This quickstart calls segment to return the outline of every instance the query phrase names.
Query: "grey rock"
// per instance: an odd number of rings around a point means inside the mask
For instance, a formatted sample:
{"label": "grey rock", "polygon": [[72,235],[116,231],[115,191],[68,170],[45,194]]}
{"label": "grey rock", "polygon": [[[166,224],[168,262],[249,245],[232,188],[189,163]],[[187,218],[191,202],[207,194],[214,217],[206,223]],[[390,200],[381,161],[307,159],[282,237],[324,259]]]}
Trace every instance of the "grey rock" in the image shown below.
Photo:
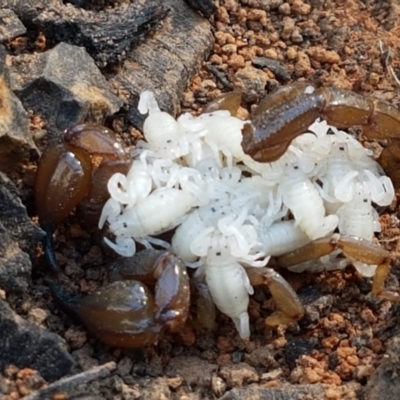
{"label": "grey rock", "polygon": [[262,9],[266,11],[268,11],[276,9],[282,4],[283,4],[284,0],[241,0],[241,3],[257,9]]}
{"label": "grey rock", "polygon": [[400,382],[399,378],[400,370],[400,331],[398,330],[397,334],[389,340],[386,352],[387,356],[379,367],[375,371],[370,378],[365,388],[364,400],[399,399],[400,397]]}
{"label": "grey rock", "polygon": [[0,221],[0,287],[7,292],[14,293],[21,293],[26,290],[29,284],[32,265],[28,255],[20,249],[17,242],[13,240],[9,232]]}
{"label": "grey rock", "polygon": [[315,340],[306,338],[293,338],[289,339],[283,351],[283,355],[286,362],[288,364],[289,368],[293,369],[297,366],[297,361],[302,355],[306,355],[311,353],[315,349],[317,344]]}
{"label": "grey rock", "polygon": [[10,76],[5,59],[6,53],[4,47],[0,45],[0,161],[0,171],[7,172],[12,170],[15,171],[20,163],[25,159],[38,152],[30,134],[28,117],[26,112],[17,96],[12,91],[10,85]]}
{"label": "grey rock", "polygon": [[10,9],[0,9],[0,42],[2,42],[14,39],[14,38],[23,34],[26,32],[26,29],[22,22],[18,19],[17,15]]}
{"label": "grey rock", "polygon": [[51,382],[69,373],[74,364],[74,360],[66,349],[65,343],[58,335],[51,333],[36,325],[25,320],[16,314],[14,312],[5,301],[0,300],[0,346],[1,350],[0,365],[0,371],[7,367],[7,365],[12,364],[20,368],[27,367],[38,370],[44,379]]}
{"label": "grey rock", "polygon": [[228,71],[215,65],[209,64],[210,65],[206,65],[207,70],[212,73],[215,77],[224,87],[226,89],[229,91],[233,91],[233,85],[230,81],[228,75]]}
{"label": "grey rock", "polygon": [[310,285],[305,287],[301,289],[298,293],[300,300],[304,307],[305,312],[303,318],[299,322],[301,329],[311,329],[316,327],[319,323],[321,319],[330,313],[334,302],[334,297],[330,294],[324,294],[318,286],[314,286]]}
{"label": "grey rock", "polygon": [[260,100],[265,94],[265,89],[268,79],[264,72],[251,66],[247,66],[242,69],[238,70],[235,74],[233,82],[234,90],[242,92],[243,100],[247,102],[256,102]]}
{"label": "grey rock", "polygon": [[46,9],[54,7],[62,3],[62,0],[0,0],[0,9],[4,9],[7,8],[12,10],[27,27],[33,26],[32,21],[37,16]]}
{"label": "grey rock", "polygon": [[26,208],[20,201],[16,187],[4,174],[0,173],[0,287],[10,293],[18,293],[26,290],[30,281],[30,276],[32,265],[28,254],[33,255],[35,247],[38,241],[44,237],[44,233],[39,227],[35,226],[27,214]]}
{"label": "grey rock", "polygon": [[210,387],[212,375],[217,372],[218,368],[217,365],[195,357],[187,356],[179,356],[171,359],[166,368],[165,372],[167,376],[181,376],[189,387],[196,386]]}
{"label": "grey rock", "polygon": [[162,3],[171,10],[167,18],[162,22],[160,27],[152,36],[129,52],[117,75],[112,80],[116,87],[127,93],[129,104],[127,120],[141,130],[145,117],[139,114],[137,110],[138,99],[141,92],[145,90],[153,91],[160,106],[164,110],[174,115],[180,111],[180,100],[183,92],[195,74],[200,68],[203,61],[209,53],[213,45],[213,37],[210,24],[183,2],[174,0],[167,0]]}
{"label": "grey rock", "polygon": [[11,77],[12,87],[27,109],[32,110],[40,115],[47,123],[47,129],[52,133],[61,131],[74,124],[88,121],[100,123],[104,122],[105,117],[118,111],[123,104],[121,100],[112,93],[112,89],[84,48],[62,43],[44,53],[37,53],[33,55],[21,55],[10,58],[13,70]]}
{"label": "grey rock", "polygon": [[13,182],[8,177],[1,173],[0,174],[0,220],[9,233],[11,238],[18,243],[22,250],[33,256],[35,247],[38,242],[43,239],[45,234],[43,230],[33,223],[27,213],[26,207],[22,203],[19,197],[17,189]]}
{"label": "grey rock", "polygon": [[87,51],[96,61],[101,68],[111,62],[121,61],[129,48],[135,45],[151,26],[165,17],[167,13],[167,9],[160,1],[138,0],[130,4],[126,4],[113,8],[108,8],[103,11],[96,12],[77,8],[70,4],[49,8],[39,15],[34,22],[45,35],[48,42],[52,45],[62,42],[85,47]]}
{"label": "grey rock", "polygon": [[325,399],[325,388],[321,385],[286,385],[280,388],[263,388],[257,385],[253,384],[243,388],[235,388],[224,394],[221,398],[221,400],[255,399],[262,400],[301,400],[306,398],[315,399]]}

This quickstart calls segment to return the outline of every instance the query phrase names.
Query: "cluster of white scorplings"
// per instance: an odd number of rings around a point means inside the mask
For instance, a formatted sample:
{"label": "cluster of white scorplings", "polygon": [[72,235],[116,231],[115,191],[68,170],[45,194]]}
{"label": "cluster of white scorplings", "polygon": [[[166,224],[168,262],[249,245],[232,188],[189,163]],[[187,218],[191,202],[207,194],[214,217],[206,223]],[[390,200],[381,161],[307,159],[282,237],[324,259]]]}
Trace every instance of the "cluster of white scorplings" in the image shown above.
{"label": "cluster of white scorplings", "polygon": [[[147,91],[142,93],[139,104],[139,111],[148,115],[144,125],[145,142],[141,141],[135,150],[133,163],[128,175],[115,174],[107,184],[111,197],[104,207],[99,227],[107,223],[116,240],[105,239],[109,246],[122,256],[132,256],[136,250],[135,241],[149,247],[156,245],[169,247],[190,266],[197,268],[196,275],[205,279],[214,301],[218,308],[233,319],[240,334],[245,338],[250,335],[247,310],[248,296],[253,291],[245,270],[247,266],[266,266],[270,257],[283,254],[309,242],[337,231],[371,240],[381,226],[372,203],[382,206],[390,204],[394,196],[393,186],[366,149],[349,135],[321,121],[314,122],[307,133],[294,140],[283,157],[274,163],[259,164],[243,153],[241,145],[243,121],[230,115],[229,111],[218,111],[194,117],[186,112],[177,119],[160,110],[152,93]],[[345,267],[346,261],[339,263],[333,253],[322,263],[333,268]],[[356,262],[356,268],[367,277],[374,274],[376,266],[369,266]],[[170,244],[154,236],[177,227]],[[303,264],[298,270],[311,267]]]}

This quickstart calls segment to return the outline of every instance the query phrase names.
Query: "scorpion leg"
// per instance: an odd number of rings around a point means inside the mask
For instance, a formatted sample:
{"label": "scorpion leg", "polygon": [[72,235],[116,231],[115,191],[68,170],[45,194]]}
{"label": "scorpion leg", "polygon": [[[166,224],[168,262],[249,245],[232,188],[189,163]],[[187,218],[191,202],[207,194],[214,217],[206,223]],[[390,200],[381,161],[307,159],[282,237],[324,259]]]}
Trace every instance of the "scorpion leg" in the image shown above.
{"label": "scorpion leg", "polygon": [[400,299],[399,293],[385,289],[385,281],[390,271],[390,253],[379,246],[369,241],[355,237],[343,235],[339,241],[338,246],[348,258],[372,265],[378,265],[373,279],[372,292],[376,297],[392,301],[399,301]]}
{"label": "scorpion leg", "polygon": [[390,271],[390,266],[387,262],[382,264],[378,265],[373,280],[372,288],[372,292],[376,297],[391,301],[399,301],[400,297],[399,293],[385,289],[385,281]]}
{"label": "scorpion leg", "polygon": [[334,234],[327,237],[320,238],[308,243],[293,251],[287,253],[278,257],[277,258],[277,264],[281,267],[286,268],[328,255],[337,248],[338,243],[340,239],[340,234]]}
{"label": "scorpion leg", "polygon": [[377,297],[397,302],[400,298],[398,293],[386,290],[384,287],[385,280],[390,270],[390,253],[378,245],[364,239],[348,235],[334,234],[330,236],[318,239],[305,245],[294,251],[288,253],[277,258],[277,264],[282,267],[288,267],[325,256],[329,254],[336,249],[340,249],[346,257],[352,260],[371,265],[378,265],[373,279],[373,285],[372,292]]}
{"label": "scorpion leg", "polygon": [[246,270],[252,285],[266,285],[268,288],[279,310],[265,320],[267,326],[272,327],[280,325],[288,325],[300,319],[304,313],[304,309],[297,295],[288,283],[279,273],[272,269],[267,267],[259,268],[248,267]]}
{"label": "scorpion leg", "polygon": [[216,315],[215,306],[211,294],[207,285],[204,279],[195,276],[192,281],[197,291],[197,322],[200,327],[210,330],[213,330],[215,327],[215,321]]}

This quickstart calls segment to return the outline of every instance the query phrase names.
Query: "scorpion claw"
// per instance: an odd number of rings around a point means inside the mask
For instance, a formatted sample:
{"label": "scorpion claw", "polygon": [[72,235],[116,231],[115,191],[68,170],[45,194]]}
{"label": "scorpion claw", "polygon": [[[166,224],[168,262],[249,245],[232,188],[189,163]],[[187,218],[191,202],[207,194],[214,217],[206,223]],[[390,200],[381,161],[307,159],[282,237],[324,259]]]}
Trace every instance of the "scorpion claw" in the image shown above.
{"label": "scorpion claw", "polygon": [[97,223],[101,209],[109,196],[106,183],[115,172],[127,172],[131,162],[127,154],[118,143],[114,134],[104,127],[91,124],[83,124],[74,126],[66,130],[62,140],[50,144],[43,154],[38,166],[35,183],[35,195],[40,225],[46,231],[47,235],[44,245],[44,249],[48,261],[53,271],[58,271],[51,237],[57,225],[79,205],[84,212],[87,220]]}
{"label": "scorpion claw", "polygon": [[[134,256],[130,258],[121,260],[121,271],[117,271],[118,262],[113,263],[111,271],[111,280],[117,279],[85,297],[71,298],[53,284],[50,286],[54,297],[64,311],[75,319],[79,319],[95,336],[110,346],[133,348],[153,345],[157,342],[164,330],[176,331],[185,324],[189,310],[189,284],[186,268],[181,260],[167,252],[152,251],[147,251],[138,257],[143,263],[137,263]],[[154,288],[155,296],[142,281],[144,281]],[[141,278],[141,281],[133,280],[132,277]]]}

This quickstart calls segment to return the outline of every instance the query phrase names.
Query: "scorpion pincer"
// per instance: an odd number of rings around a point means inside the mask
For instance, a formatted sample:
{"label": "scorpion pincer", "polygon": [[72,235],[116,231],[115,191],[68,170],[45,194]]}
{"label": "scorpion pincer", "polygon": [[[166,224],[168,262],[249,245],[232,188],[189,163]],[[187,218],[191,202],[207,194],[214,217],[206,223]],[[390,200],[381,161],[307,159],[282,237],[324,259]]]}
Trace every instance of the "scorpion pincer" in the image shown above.
{"label": "scorpion pincer", "polygon": [[383,151],[378,161],[387,172],[396,187],[400,186],[400,153],[399,149],[400,141],[400,113],[396,108],[381,101],[363,96],[354,92],[338,88],[326,87],[317,89],[309,84],[301,83],[291,85],[280,88],[263,99],[251,115],[251,122],[246,124],[242,131],[243,135],[242,146],[245,153],[249,155],[255,160],[263,163],[275,161],[283,155],[294,138],[306,132],[308,127],[318,118],[323,118],[331,125],[341,129],[356,126],[361,126],[365,135],[369,138],[387,140],[387,146]]}
{"label": "scorpion pincer", "polygon": [[129,258],[120,259],[111,263],[109,267],[109,283],[85,297],[71,298],[54,283],[50,284],[53,295],[62,310],[68,315],[84,324],[93,335],[111,347],[138,348],[156,344],[164,332],[177,332],[184,326],[189,313],[190,297],[189,280],[185,265],[179,258],[168,252],[150,249],[144,250]]}
{"label": "scorpion pincer", "polygon": [[103,206],[109,197],[107,189],[107,183],[110,177],[117,172],[127,173],[131,163],[129,155],[117,140],[115,134],[105,127],[91,124],[80,124],[67,129],[61,139],[50,144],[44,152],[38,166],[35,185],[35,195],[40,225],[46,232],[45,252],[50,264],[54,270],[57,270],[52,241],[52,235],[57,225],[79,205],[85,216],[85,221],[97,223]]}

